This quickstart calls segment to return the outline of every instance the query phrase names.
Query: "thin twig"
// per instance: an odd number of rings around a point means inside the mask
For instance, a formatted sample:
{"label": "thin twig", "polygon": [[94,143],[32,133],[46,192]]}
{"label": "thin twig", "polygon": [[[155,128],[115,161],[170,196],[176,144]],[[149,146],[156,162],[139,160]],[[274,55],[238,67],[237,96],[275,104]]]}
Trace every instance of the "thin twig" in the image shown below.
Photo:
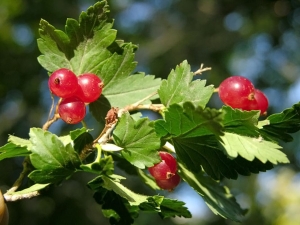
{"label": "thin twig", "polygon": [[203,68],[204,64],[201,64],[200,68],[196,71],[194,72],[194,76],[195,75],[199,74],[200,76],[203,72],[213,69],[211,67],[207,67]]}
{"label": "thin twig", "polygon": [[2,196],[5,198],[5,201],[9,202],[25,199],[29,199],[40,195],[40,192],[38,191],[34,191],[32,192],[21,194],[15,195],[11,195],[7,193]]}
{"label": "thin twig", "polygon": [[22,184],[24,178],[30,173],[31,169],[29,166],[30,164],[31,166],[31,164],[28,157],[26,157],[23,162],[22,165],[23,165],[23,169],[18,178],[14,183],[12,187],[7,191],[7,194],[10,194],[16,191]]}

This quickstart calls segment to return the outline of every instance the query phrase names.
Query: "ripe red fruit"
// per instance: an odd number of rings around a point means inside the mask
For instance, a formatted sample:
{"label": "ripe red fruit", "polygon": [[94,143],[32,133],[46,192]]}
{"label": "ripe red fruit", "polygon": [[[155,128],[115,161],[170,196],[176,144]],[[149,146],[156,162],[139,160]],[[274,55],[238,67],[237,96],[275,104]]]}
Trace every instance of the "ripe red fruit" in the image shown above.
{"label": "ripe red fruit", "polygon": [[181,180],[180,176],[176,173],[171,178],[163,180],[156,180],[156,184],[162,189],[171,191],[176,187],[177,187]]}
{"label": "ripe red fruit", "polygon": [[80,122],[81,121],[82,121],[86,114],[86,108],[85,103],[76,97],[72,96],[74,97],[67,98],[62,100],[59,104],[58,108],[58,112],[60,116],[61,119],[67,123],[71,124],[75,124]]}
{"label": "ripe red fruit", "polygon": [[148,170],[153,177],[157,180],[163,180],[168,179],[175,175],[175,174],[177,170],[177,164],[176,160],[170,153],[161,151],[159,154],[162,160],[162,161],[158,163],[153,166],[148,168]]}
{"label": "ripe red fruit", "polygon": [[79,87],[75,95],[84,102],[87,103],[93,102],[94,101],[98,99],[102,92],[103,84],[101,80],[97,75],[89,73],[87,73],[79,76],[78,77],[78,83]]}
{"label": "ripe red fruit", "polygon": [[255,89],[253,83],[252,85],[251,81],[244,77],[240,76],[233,76],[226,79],[220,84],[218,93],[219,93],[220,98],[224,104],[231,106],[233,108],[245,109],[254,99],[254,93]]}
{"label": "ripe red fruit", "polygon": [[264,115],[265,115],[268,108],[268,100],[264,93],[261,91],[257,89],[255,89],[254,96],[254,101],[251,102],[245,110],[259,110],[262,112],[259,114]]}
{"label": "ripe red fruit", "polygon": [[75,92],[76,92],[78,88],[78,84],[77,77],[73,72],[65,68],[61,68],[52,73],[49,78],[48,83],[49,88],[51,92],[59,97],[63,98],[67,98],[73,96]]}

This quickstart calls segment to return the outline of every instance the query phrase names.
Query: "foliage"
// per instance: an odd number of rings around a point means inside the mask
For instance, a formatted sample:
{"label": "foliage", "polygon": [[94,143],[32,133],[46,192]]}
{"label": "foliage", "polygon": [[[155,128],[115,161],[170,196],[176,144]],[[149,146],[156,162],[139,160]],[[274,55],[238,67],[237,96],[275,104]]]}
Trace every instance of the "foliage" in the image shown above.
{"label": "foliage", "polygon": [[[113,20],[109,19],[109,7],[106,1],[101,1],[90,7],[86,12],[82,12],[78,20],[67,18],[65,31],[59,30],[43,19],[40,22],[38,46],[42,54],[37,58],[39,62],[50,74],[61,67],[72,70],[77,76],[83,73],[94,73],[102,79],[104,87],[101,97],[88,106],[95,119],[94,128],[103,129],[98,138],[93,138],[89,129],[83,128],[75,130],[64,136],[53,134],[46,129],[55,121],[50,120],[45,128],[30,128],[28,140],[14,136],[9,136],[8,143],[0,148],[0,159],[24,156],[30,163],[30,168],[24,166],[33,185],[21,191],[10,191],[6,196],[12,199],[18,199],[25,195],[30,197],[32,193],[36,193],[51,185],[57,185],[77,172],[93,173],[96,177],[88,183],[88,187],[93,191],[96,202],[102,206],[103,215],[108,218],[112,224],[132,224],[141,211],[157,213],[163,218],[179,216],[188,218],[192,216],[183,202],[158,195],[149,196],[135,193],[120,182],[126,178],[115,173],[115,164],[126,172],[140,176],[141,181],[153,189],[158,189],[146,172],[146,168],[159,162],[158,152],[162,147],[174,153],[179,164],[179,175],[199,194],[214,213],[235,221],[241,221],[246,211],[241,208],[226,186],[220,182],[223,178],[236,179],[239,175],[248,175],[271,169],[276,164],[290,162],[282,150],[279,141],[292,141],[291,134],[300,130],[299,103],[281,113],[271,115],[263,120],[260,120],[258,111],[244,111],[225,106],[220,109],[206,107],[215,89],[213,85],[206,85],[206,80],[194,79],[195,74],[186,60],[171,71],[167,78],[162,80],[154,76],[134,72],[137,64],[134,60],[134,53],[137,48],[134,44],[116,40],[117,31],[113,29]],[[152,121],[147,118],[139,118],[138,109],[147,109],[160,113],[162,118]],[[95,156],[90,162],[90,156]]]}

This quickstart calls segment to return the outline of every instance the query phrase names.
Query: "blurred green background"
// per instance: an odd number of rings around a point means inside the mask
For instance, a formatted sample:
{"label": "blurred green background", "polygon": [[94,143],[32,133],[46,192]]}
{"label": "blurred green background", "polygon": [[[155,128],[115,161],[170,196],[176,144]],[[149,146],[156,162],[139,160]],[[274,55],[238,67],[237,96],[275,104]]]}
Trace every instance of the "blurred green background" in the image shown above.
{"label": "blurred green background", "polygon": [[[115,19],[115,27],[118,31],[118,38],[140,45],[135,57],[139,64],[137,70],[165,78],[171,70],[186,58],[191,65],[194,72],[202,64],[213,69],[201,75],[210,84],[219,85],[222,80],[231,75],[241,75],[248,78],[268,96],[270,104],[269,114],[279,112],[300,101],[300,0],[261,1],[257,0],[217,0],[110,0],[111,10],[111,17]],[[36,43],[39,20],[43,18],[59,29],[63,29],[67,17],[78,18],[80,12],[96,2],[92,0],[0,0],[0,146],[4,145],[9,134],[27,138],[30,127],[40,127],[47,119],[51,102],[47,84],[47,73],[38,63],[36,58],[39,54]],[[242,224],[283,225],[300,225],[300,134],[296,133],[294,142],[284,145],[284,149],[291,161],[291,165],[277,166],[271,171],[248,177],[241,177],[237,180],[224,181],[231,189],[241,206],[250,209]],[[12,203],[8,203],[11,225],[65,225],[69,224],[84,225],[109,224],[107,219],[103,218],[100,206],[94,202],[91,191],[85,185],[92,177],[86,174],[76,174],[73,178],[37,198]],[[190,224],[201,225],[238,224],[212,214],[200,197],[187,186],[182,183],[173,193],[162,193],[186,202],[194,217],[190,219],[177,218],[164,220],[153,214],[141,214],[135,224],[140,225],[167,224]],[[22,159],[8,159],[0,162],[0,189],[4,192],[12,185],[21,170]],[[135,177],[128,177],[126,185],[133,189],[153,194],[148,188],[141,186]],[[74,128],[58,122],[50,130],[58,134]],[[218,108],[222,106],[218,96],[214,95],[209,106]],[[96,122],[90,117],[89,123]]]}

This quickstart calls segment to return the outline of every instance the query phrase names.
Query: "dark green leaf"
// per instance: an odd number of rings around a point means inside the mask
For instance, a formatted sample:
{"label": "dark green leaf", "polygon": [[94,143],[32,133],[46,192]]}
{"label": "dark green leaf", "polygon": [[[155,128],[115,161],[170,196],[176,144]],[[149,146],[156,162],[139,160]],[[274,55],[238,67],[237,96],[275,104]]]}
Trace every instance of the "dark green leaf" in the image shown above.
{"label": "dark green leaf", "polygon": [[133,120],[129,113],[124,113],[120,119],[113,133],[113,138],[116,144],[121,147],[125,149],[121,151],[122,156],[132,164],[141,169],[152,166],[160,161],[157,151],[160,147],[161,141],[156,135],[155,131],[149,120],[146,118],[141,119],[137,121]]}
{"label": "dark green leaf", "polygon": [[270,122],[268,122],[267,125],[263,125],[263,127],[261,130],[261,134],[262,134],[264,138],[277,141],[281,140],[285,142],[288,142],[293,141],[293,137],[289,133],[294,133],[300,130],[300,103],[297,103],[290,108],[283,111],[283,112],[271,115],[266,119]]}
{"label": "dark green leaf", "polygon": [[[113,191],[110,191],[104,188],[100,188],[94,193],[94,198],[98,204],[102,205],[102,209],[103,215],[109,219],[111,225],[129,225],[133,224],[134,221],[133,216],[137,213],[132,213],[129,208],[132,210],[133,207],[129,207],[127,201]],[[135,208],[138,210],[137,206]]]}
{"label": "dark green leaf", "polygon": [[204,108],[209,100],[214,91],[213,85],[205,86],[206,82],[205,80],[200,80],[200,79],[192,81],[193,79],[194,73],[191,72],[190,66],[187,61],[183,61],[180,65],[178,65],[174,71],[173,69],[169,75],[167,80],[163,80],[160,87],[158,91],[161,101],[164,105],[168,107],[173,104],[182,104],[187,101],[191,102],[196,106],[200,106]]}
{"label": "dark green leaf", "polygon": [[[193,216],[191,214],[185,206],[185,203],[177,200],[172,199],[164,198],[161,204],[160,205],[160,210],[159,214],[163,219],[177,216],[181,217],[190,218]],[[154,197],[156,197],[155,195]]]}
{"label": "dark green leaf", "polygon": [[193,187],[204,200],[211,210],[216,214],[220,215],[225,218],[231,219],[231,220],[240,222],[245,214],[245,210],[241,209],[241,208],[234,198],[229,192],[228,188],[222,186],[217,182],[213,180],[202,172],[195,173],[190,171],[181,164],[180,165],[179,173],[182,178],[192,187]]}
{"label": "dark green leaf", "polygon": [[71,144],[64,146],[57,136],[47,131],[37,128],[31,128],[29,135],[32,145],[30,149],[32,153],[30,156],[31,164],[38,170],[33,172],[28,176],[35,181],[41,183],[56,182],[73,174],[79,167],[81,163],[78,157]]}
{"label": "dark green leaf", "polygon": [[[97,159],[92,163],[84,165],[81,165],[81,169],[87,172],[95,173],[99,175],[106,174],[106,175],[110,175],[113,173],[114,169],[114,162],[112,158],[112,156],[107,156],[103,158],[99,157],[98,161]],[[97,157],[98,159],[98,156]]]}

